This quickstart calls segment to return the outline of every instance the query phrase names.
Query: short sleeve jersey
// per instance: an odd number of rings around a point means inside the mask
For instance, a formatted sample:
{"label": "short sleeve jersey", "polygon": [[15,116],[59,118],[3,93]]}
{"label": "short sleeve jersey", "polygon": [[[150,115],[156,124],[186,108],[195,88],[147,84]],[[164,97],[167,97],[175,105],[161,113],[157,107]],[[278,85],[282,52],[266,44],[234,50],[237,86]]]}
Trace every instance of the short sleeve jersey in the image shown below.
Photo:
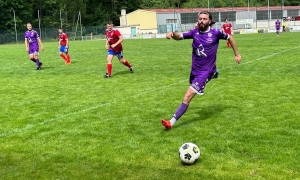
{"label": "short sleeve jersey", "polygon": [[61,46],[66,46],[67,45],[67,41],[68,37],[67,34],[63,33],[61,34],[59,34],[59,41]]}
{"label": "short sleeve jersey", "polygon": [[[114,44],[119,41],[120,38],[118,38],[122,36],[120,32],[116,29],[113,29],[109,31],[110,30],[106,29],[106,38],[109,44],[110,45]],[[121,43],[119,44],[114,48],[110,47],[109,49],[114,51],[116,52],[120,52],[124,49],[123,48]]]}
{"label": "short sleeve jersey", "polygon": [[202,73],[203,71],[210,72],[214,69],[216,68],[216,58],[219,42],[220,38],[221,39],[225,40],[229,38],[229,35],[221,30],[213,28],[210,28],[208,31],[202,32],[197,29],[190,30],[189,32],[183,33],[182,34],[183,39],[193,39],[192,46],[193,51],[192,52],[192,63],[191,74],[194,75],[198,75]]}
{"label": "short sleeve jersey", "polygon": [[280,30],[280,25],[281,23],[278,19],[275,23],[276,30]]}
{"label": "short sleeve jersey", "polygon": [[39,36],[37,32],[35,30],[27,31],[29,30],[25,31],[24,35],[27,40],[29,44],[29,47],[34,48],[32,47],[37,47],[39,46],[38,43]]}
{"label": "short sleeve jersey", "polygon": [[231,35],[231,31],[232,25],[231,23],[224,23],[222,26],[222,27],[224,30],[224,32],[230,35]]}

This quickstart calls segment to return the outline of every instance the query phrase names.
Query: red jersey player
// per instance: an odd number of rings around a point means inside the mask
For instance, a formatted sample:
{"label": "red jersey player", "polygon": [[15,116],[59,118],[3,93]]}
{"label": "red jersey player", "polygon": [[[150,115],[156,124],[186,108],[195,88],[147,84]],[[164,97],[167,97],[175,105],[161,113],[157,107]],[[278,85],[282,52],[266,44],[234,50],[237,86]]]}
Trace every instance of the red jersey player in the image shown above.
{"label": "red jersey player", "polygon": [[67,34],[64,33],[62,28],[59,28],[58,33],[59,31],[59,45],[58,47],[60,56],[64,59],[66,64],[71,64],[70,57],[69,53],[68,52],[69,45],[68,42],[68,38]]}
{"label": "red jersey player", "polygon": [[123,64],[128,67],[131,73],[133,73],[133,68],[131,64],[126,60],[124,59],[123,54],[123,48],[121,43],[122,43],[124,39],[121,34],[118,30],[113,28],[113,23],[112,21],[108,21],[106,27],[107,25],[106,34],[106,49],[108,50],[107,61],[107,72],[104,76],[104,78],[112,77],[112,60],[114,56],[117,56],[119,60],[119,62]]}
{"label": "red jersey player", "polygon": [[[223,31],[231,36],[233,31],[232,26],[233,25],[229,22],[227,18],[226,17],[225,22],[222,26]],[[227,41],[226,41],[228,48],[230,47],[230,43]]]}

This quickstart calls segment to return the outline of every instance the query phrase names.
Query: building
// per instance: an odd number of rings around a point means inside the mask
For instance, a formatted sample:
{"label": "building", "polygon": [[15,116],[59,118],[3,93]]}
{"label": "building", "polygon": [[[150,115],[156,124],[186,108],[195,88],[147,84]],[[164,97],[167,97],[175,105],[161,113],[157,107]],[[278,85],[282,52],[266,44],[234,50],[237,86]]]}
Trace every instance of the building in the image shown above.
{"label": "building", "polygon": [[[199,12],[208,10],[208,8],[182,8],[176,9],[139,9],[128,14],[122,10],[120,19],[121,29],[126,29],[122,34],[129,34],[132,36],[136,36],[140,34],[150,34],[165,33],[169,31],[187,31],[195,27]],[[274,26],[273,22],[278,18],[282,20],[287,17],[295,17],[300,15],[300,6],[271,6],[269,7],[241,7],[219,8],[210,8],[209,10],[213,15],[213,19],[217,22],[215,26],[220,29],[226,17],[233,25],[233,29],[262,29]],[[300,25],[299,22],[289,22],[290,25]]]}

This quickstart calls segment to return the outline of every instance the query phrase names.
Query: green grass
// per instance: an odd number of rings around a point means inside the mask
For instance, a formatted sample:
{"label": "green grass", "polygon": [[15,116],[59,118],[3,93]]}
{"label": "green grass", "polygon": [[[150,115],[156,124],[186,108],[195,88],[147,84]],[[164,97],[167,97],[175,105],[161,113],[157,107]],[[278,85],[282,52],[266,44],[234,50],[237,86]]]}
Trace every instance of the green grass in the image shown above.
{"label": "green grass", "polygon": [[[274,34],[234,35],[243,59],[240,65],[235,63],[232,50],[227,48],[225,41],[221,41],[218,54],[218,68],[220,72],[219,78],[208,83],[204,96],[195,96],[188,110],[170,131],[165,131],[160,123],[161,118],[170,118],[182,101],[183,96],[189,85],[188,80],[191,61],[191,40],[179,41],[160,39],[124,40],[124,56],[135,66],[135,74],[130,74],[128,69],[113,59],[113,77],[107,80],[102,77],[106,71],[106,53],[104,41],[71,42],[70,52],[73,64],[67,67],[57,53],[57,43],[44,43],[45,51],[40,53],[40,59],[44,63],[42,71],[36,71],[35,66],[28,58],[23,44],[15,45],[2,45],[0,57],[1,66],[0,91],[1,96],[0,111],[0,179],[219,179],[300,179],[300,144],[299,140],[300,130],[299,86],[300,52],[300,33],[283,33],[278,37]],[[178,149],[185,142],[193,142],[201,148],[200,160],[195,165],[185,166],[181,164],[178,155]]]}

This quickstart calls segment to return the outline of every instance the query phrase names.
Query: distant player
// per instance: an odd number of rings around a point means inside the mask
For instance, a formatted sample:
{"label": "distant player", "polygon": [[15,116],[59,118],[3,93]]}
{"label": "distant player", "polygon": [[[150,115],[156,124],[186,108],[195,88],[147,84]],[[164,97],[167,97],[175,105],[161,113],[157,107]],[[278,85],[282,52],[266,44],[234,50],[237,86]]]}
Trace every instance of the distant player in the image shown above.
{"label": "distant player", "polygon": [[[226,33],[231,36],[233,31],[232,25],[228,20],[226,17],[225,22],[222,26],[223,31]],[[229,48],[230,48],[230,44],[228,40],[227,39],[226,43],[228,47]]]}
{"label": "distant player", "polygon": [[286,32],[286,24],[285,19],[282,24],[282,29],[283,27],[282,32]]}
{"label": "distant player", "polygon": [[182,103],[174,114],[171,120],[167,120],[163,119],[161,121],[162,125],[167,129],[171,129],[177,120],[185,113],[188,108],[191,101],[196,94],[203,95],[205,86],[213,77],[216,71],[216,59],[219,42],[219,40],[228,40],[234,52],[235,56],[235,61],[240,64],[241,57],[238,51],[234,40],[232,36],[230,36],[222,31],[211,27],[215,23],[212,19],[212,14],[208,12],[200,12],[198,19],[198,29],[193,29],[186,33],[168,32],[166,36],[167,40],[168,39],[172,38],[176,40],[193,39],[192,46],[192,64],[189,81],[190,85],[184,96]]}
{"label": "distant player", "polygon": [[42,62],[40,62],[38,57],[39,53],[39,45],[42,51],[44,51],[44,47],[43,47],[41,39],[39,37],[38,33],[34,30],[32,29],[32,25],[29,23],[27,23],[27,32],[26,30],[24,34],[25,36],[25,46],[26,50],[29,54],[29,59],[35,63],[36,63],[36,70],[40,70],[42,65]]}
{"label": "distant player", "polygon": [[112,21],[108,21],[106,27],[107,25],[106,34],[106,49],[108,50],[107,61],[107,72],[104,76],[104,78],[107,78],[112,77],[112,60],[114,56],[117,56],[119,60],[119,62],[123,64],[128,67],[131,73],[133,73],[133,67],[128,61],[124,59],[123,54],[123,48],[121,43],[122,43],[124,39],[121,34],[118,30],[113,28],[113,23]]}
{"label": "distant player", "polygon": [[279,36],[280,32],[281,23],[279,19],[277,19],[277,21],[275,23],[275,27],[277,36]]}
{"label": "distant player", "polygon": [[66,65],[67,64],[71,64],[70,57],[68,50],[69,48],[69,44],[68,37],[66,33],[64,33],[62,28],[59,28],[58,33],[59,31],[58,39],[59,37],[59,44],[58,48],[59,50],[59,54],[64,60]]}

